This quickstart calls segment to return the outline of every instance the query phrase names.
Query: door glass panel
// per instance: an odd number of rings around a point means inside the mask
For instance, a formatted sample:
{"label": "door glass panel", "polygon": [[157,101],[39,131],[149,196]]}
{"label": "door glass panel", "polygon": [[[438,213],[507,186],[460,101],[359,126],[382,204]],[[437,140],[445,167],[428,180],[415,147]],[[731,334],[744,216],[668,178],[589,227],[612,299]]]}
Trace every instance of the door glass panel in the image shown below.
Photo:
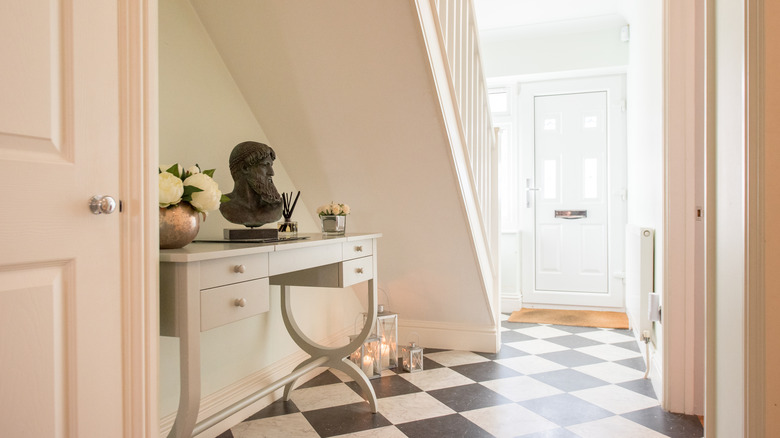
{"label": "door glass panel", "polygon": [[583,180],[582,184],[583,190],[583,199],[593,199],[598,198],[598,160],[594,158],[588,158],[583,161]]}
{"label": "door glass panel", "polygon": [[598,126],[598,116],[590,114],[587,114],[583,116],[582,121],[582,125],[583,129],[588,129],[597,128]]}

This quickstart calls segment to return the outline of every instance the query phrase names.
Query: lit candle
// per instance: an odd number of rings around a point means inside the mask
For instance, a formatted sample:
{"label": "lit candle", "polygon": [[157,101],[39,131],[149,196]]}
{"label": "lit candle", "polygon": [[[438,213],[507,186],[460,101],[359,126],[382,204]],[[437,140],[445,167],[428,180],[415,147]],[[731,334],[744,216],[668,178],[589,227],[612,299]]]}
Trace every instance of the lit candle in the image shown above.
{"label": "lit candle", "polygon": [[362,364],[362,370],[367,377],[369,377],[373,376],[373,358],[370,356],[364,356]]}
{"label": "lit candle", "polygon": [[389,368],[390,356],[390,348],[389,344],[383,342],[381,346],[381,359],[382,369],[387,369]]}

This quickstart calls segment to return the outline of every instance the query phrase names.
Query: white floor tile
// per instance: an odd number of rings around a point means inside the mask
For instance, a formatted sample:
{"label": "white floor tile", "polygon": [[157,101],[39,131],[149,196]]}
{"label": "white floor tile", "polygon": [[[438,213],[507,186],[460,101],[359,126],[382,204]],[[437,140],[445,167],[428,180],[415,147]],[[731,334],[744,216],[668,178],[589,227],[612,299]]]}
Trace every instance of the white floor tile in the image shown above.
{"label": "white floor tile", "polygon": [[571,333],[552,327],[541,325],[543,326],[526,327],[528,328],[517,329],[514,331],[530,336],[541,339],[555,337],[570,335]]}
{"label": "white floor tile", "polygon": [[577,348],[575,350],[609,361],[615,361],[637,357],[641,357],[641,353],[636,352],[623,348],[607,344],[601,344],[592,346]]}
{"label": "white floor tile", "polygon": [[430,395],[424,392],[418,392],[399,396],[382,398],[378,405],[380,413],[393,424],[398,424],[453,414],[455,411],[440,402]]}
{"label": "white floor tile", "polygon": [[532,378],[527,376],[521,376],[517,377],[507,378],[481,382],[482,385],[494,391],[515,402],[517,402],[550,396],[563,393],[561,390]]}
{"label": "white floor tile", "polygon": [[644,372],[625,366],[610,362],[605,362],[585,366],[575,367],[574,369],[581,372],[611,383],[618,383],[641,379],[644,377]]}
{"label": "white floor tile", "polygon": [[[386,426],[388,427],[377,428],[359,432],[341,435],[338,436],[338,438],[408,438],[401,431],[394,426]],[[296,437],[290,436],[290,438],[294,438]]]}
{"label": "white floor tile", "polygon": [[291,399],[300,411],[306,411],[360,402],[364,399],[349,387],[341,383],[325,385],[309,388],[296,389],[292,394]]}
{"label": "white floor tile", "polygon": [[525,408],[515,404],[507,404],[503,405],[463,412],[460,414],[486,431],[498,438],[509,438],[554,429],[558,427],[556,424]]}
{"label": "white floor tile", "polygon": [[446,367],[450,367],[455,366],[490,361],[482,356],[472,352],[462,351],[444,351],[424,355],[428,358]]}
{"label": "white floor tile", "polygon": [[543,372],[560,370],[567,367],[540,357],[530,355],[512,358],[496,360],[495,362],[513,369],[523,374],[530,375]]}
{"label": "white floor tile", "polygon": [[614,385],[609,385],[600,387],[571,392],[571,394],[616,414],[622,414],[653,407],[659,404],[658,400],[646,396],[622,387]]}
{"label": "white floor tile", "polygon": [[541,354],[559,351],[567,350],[570,348],[540,339],[531,340],[507,343],[505,344],[513,348],[532,354]]}
{"label": "white floor tile", "polygon": [[631,437],[632,438],[663,438],[667,436],[653,430],[619,416],[615,416],[587,423],[567,427],[567,429],[583,438]]}
{"label": "white floor tile", "polygon": [[598,331],[579,333],[576,335],[600,342],[610,344],[633,341],[635,341],[634,337],[621,333],[609,330],[598,330]]}
{"label": "white floor tile", "polygon": [[403,373],[398,375],[424,391],[428,391],[451,387],[471,384],[476,382],[448,368],[437,368],[413,373]]}
{"label": "white floor tile", "polygon": [[299,413],[277,416],[240,423],[231,429],[234,438],[277,438],[281,436],[307,438],[319,438],[318,434],[300,412]]}

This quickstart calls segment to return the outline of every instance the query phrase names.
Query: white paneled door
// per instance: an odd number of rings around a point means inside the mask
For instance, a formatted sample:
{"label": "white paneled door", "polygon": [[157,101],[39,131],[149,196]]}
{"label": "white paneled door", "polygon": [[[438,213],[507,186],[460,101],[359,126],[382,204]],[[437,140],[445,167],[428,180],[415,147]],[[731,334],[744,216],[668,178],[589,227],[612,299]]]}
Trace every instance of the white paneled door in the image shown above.
{"label": "white paneled door", "polygon": [[526,230],[526,259],[532,267],[524,271],[523,303],[527,304],[604,307],[623,307],[622,267],[625,215],[625,143],[619,134],[625,129],[615,129],[610,125],[624,122],[622,117],[610,117],[610,98],[618,107],[622,103],[614,97],[620,89],[612,90],[607,86],[598,86],[599,81],[583,81],[576,89],[576,81],[567,81],[563,89],[572,91],[554,93],[541,88],[522,99],[526,104],[528,133],[524,138],[524,160],[529,162],[524,180]]}
{"label": "white paneled door", "polygon": [[0,173],[3,183],[0,193],[0,407],[0,435],[11,437],[123,437],[123,397],[122,324],[119,258],[119,213],[95,215],[87,205],[92,195],[118,195],[119,94],[117,2],[98,0],[77,2],[10,0],[2,3],[0,18],[0,148]]}

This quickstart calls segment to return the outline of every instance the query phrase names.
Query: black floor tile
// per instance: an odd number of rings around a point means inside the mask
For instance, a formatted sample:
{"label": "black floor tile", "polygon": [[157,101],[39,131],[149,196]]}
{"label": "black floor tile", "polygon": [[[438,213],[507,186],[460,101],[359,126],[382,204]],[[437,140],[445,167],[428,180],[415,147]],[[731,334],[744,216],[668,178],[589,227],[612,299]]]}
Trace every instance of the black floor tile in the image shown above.
{"label": "black floor tile", "polygon": [[570,335],[556,337],[548,338],[544,340],[569,348],[578,348],[602,344],[603,343],[574,334]]}
{"label": "black floor tile", "polygon": [[303,412],[304,417],[321,437],[328,437],[367,430],[391,425],[390,421],[379,413],[371,413],[368,403],[356,403],[317,410]]}
{"label": "black floor tile", "polygon": [[490,360],[504,359],[529,355],[529,353],[510,347],[506,345],[502,345],[498,353],[475,353]]}
{"label": "black floor tile", "polygon": [[295,388],[309,388],[317,386],[327,385],[337,383],[343,382],[334,374],[330,370],[326,370],[300,386]]}
{"label": "black floor tile", "polygon": [[644,372],[646,371],[646,367],[645,360],[642,356],[632,358],[614,361],[614,363],[622,365]]}
{"label": "black floor tile", "polygon": [[703,435],[703,428],[697,416],[693,415],[675,414],[663,411],[659,406],[629,413],[621,415],[623,417],[666,435],[672,438],[701,438]]}
{"label": "black floor tile", "polygon": [[283,415],[300,412],[296,405],[291,401],[286,402],[282,400],[277,400],[248,418],[246,421],[258,420],[259,419]]}
{"label": "black floor tile", "polygon": [[453,370],[477,382],[499,379],[503,378],[523,376],[522,374],[510,368],[492,361],[487,362],[483,362],[450,367]]}
{"label": "black floor tile", "polygon": [[[394,375],[390,376],[386,376],[376,379],[368,380],[373,387],[376,395],[378,399],[418,392],[422,392],[422,390],[399,375]],[[347,383],[353,390],[362,396],[362,391],[357,383],[353,381]]]}
{"label": "black floor tile", "polygon": [[553,325],[555,324],[549,326],[554,328],[571,333],[581,333],[598,331],[602,329],[591,327],[574,326],[562,325]]}
{"label": "black floor tile", "polygon": [[447,406],[457,412],[461,412],[504,404],[513,403],[509,399],[479,384],[466,385],[447,388],[436,390],[426,392]]}
{"label": "black floor tile", "polygon": [[229,428],[228,430],[217,436],[216,438],[234,438],[234,435],[233,435],[231,430]]}
{"label": "black floor tile", "polygon": [[570,425],[593,421],[612,416],[615,414],[583,400],[570,394],[561,394],[552,396],[520,402],[518,404],[534,412],[559,425],[564,427]]}
{"label": "black floor tile", "polygon": [[650,379],[637,379],[639,380],[630,381],[616,384],[622,387],[652,398],[657,398],[657,397]]}
{"label": "black floor tile", "polygon": [[613,345],[619,347],[628,349],[637,353],[641,353],[641,351],[636,341],[628,341],[626,342],[616,343],[611,345]]}
{"label": "black floor tile", "polygon": [[569,392],[597,387],[610,384],[602,380],[575,370],[569,369],[560,370],[534,374],[533,378],[547,384],[567,392]]}
{"label": "black floor tile", "polygon": [[502,343],[506,343],[524,341],[537,339],[533,337],[513,330],[508,331],[503,331],[500,333],[501,341]]}
{"label": "black floor tile", "polygon": [[458,414],[439,417],[396,425],[397,428],[409,438],[448,438],[452,437],[467,438],[493,438],[493,436],[465,418]]}
{"label": "black floor tile", "polygon": [[573,350],[565,350],[561,351],[541,354],[537,355],[537,356],[568,367],[575,367],[589,365],[604,362],[603,360],[581,352]]}
{"label": "black floor tile", "polygon": [[[443,368],[444,366],[432,360],[425,356],[423,358],[423,370],[430,370],[439,368]],[[446,350],[438,350],[441,351],[448,351]]]}

